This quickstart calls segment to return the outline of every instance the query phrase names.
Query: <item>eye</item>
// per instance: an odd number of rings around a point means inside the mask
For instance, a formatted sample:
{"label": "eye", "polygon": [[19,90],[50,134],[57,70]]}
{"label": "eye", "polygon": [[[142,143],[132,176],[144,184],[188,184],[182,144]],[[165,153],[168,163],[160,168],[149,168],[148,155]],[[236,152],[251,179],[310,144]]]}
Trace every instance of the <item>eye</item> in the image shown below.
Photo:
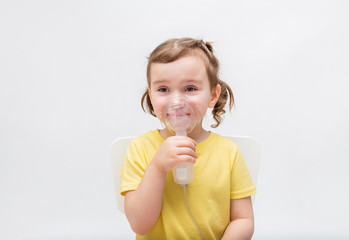
{"label": "eye", "polygon": [[169,89],[165,87],[161,87],[157,90],[160,92],[168,92],[169,90]]}
{"label": "eye", "polygon": [[190,92],[198,90],[196,87],[192,86],[189,86],[184,90]]}

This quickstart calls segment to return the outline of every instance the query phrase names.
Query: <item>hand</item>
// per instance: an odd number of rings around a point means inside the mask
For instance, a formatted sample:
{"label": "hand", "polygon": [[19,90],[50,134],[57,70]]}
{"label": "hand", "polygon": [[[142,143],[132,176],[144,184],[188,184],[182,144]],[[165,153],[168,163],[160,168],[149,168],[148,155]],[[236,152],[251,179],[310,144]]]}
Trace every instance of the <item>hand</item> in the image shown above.
{"label": "hand", "polygon": [[194,140],[186,136],[171,136],[166,139],[157,152],[154,156],[151,162],[162,172],[166,173],[177,165],[181,163],[187,163],[185,162],[194,163],[198,157],[195,151],[195,148],[197,144]]}

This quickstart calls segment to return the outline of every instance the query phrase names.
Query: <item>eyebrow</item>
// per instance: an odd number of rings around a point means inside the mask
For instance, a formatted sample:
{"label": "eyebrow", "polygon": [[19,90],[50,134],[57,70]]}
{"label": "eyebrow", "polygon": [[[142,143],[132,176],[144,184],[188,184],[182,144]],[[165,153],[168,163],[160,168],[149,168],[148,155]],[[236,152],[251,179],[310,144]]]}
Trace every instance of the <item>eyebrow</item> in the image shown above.
{"label": "eyebrow", "polygon": [[190,82],[196,83],[200,83],[203,81],[196,79],[188,79],[184,80],[184,82],[187,82],[192,83]]}
{"label": "eyebrow", "polygon": [[[201,80],[193,79],[186,79],[182,81],[185,83],[197,83],[197,84],[201,83]],[[166,83],[170,81],[165,79],[159,79],[161,80],[157,80],[152,83],[153,85]]]}
{"label": "eyebrow", "polygon": [[152,81],[152,85],[165,83],[170,81],[166,80],[157,80],[153,82]]}

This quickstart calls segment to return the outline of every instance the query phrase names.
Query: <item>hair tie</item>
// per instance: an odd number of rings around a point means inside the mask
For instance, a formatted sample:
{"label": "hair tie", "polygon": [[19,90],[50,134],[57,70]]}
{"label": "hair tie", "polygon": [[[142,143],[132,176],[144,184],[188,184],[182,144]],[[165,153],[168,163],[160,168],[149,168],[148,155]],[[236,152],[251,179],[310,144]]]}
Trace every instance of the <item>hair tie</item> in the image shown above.
{"label": "hair tie", "polygon": [[213,52],[213,48],[210,42],[205,42],[205,45],[210,52]]}

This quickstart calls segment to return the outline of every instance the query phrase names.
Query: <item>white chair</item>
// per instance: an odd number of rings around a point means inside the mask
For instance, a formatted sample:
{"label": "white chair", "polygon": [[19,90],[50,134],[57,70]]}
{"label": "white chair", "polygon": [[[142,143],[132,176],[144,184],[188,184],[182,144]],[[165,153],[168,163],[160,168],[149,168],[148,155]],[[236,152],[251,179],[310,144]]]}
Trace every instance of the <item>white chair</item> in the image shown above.
{"label": "white chair", "polygon": [[[116,139],[112,144],[110,154],[111,160],[113,177],[116,194],[117,204],[120,211],[124,214],[124,197],[120,193],[120,187],[121,183],[120,178],[120,173],[123,161],[126,154],[127,149],[130,142],[134,137],[125,137]],[[244,157],[245,161],[250,173],[252,179],[256,187],[257,185],[259,165],[261,150],[259,143],[254,139],[250,137],[236,136],[224,136],[226,137],[234,142],[238,145],[241,152]],[[252,196],[253,203],[255,196]]]}

